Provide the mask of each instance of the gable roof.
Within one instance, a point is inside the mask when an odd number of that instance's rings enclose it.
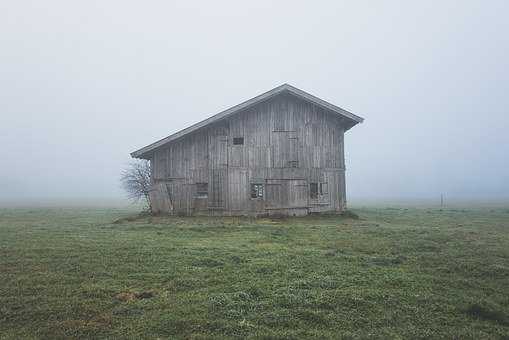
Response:
[[[277,95],[284,93],[289,93],[304,100],[331,111],[339,115],[343,118],[350,122],[347,130],[357,124],[362,123],[364,119],[350,112],[332,104],[299,89],[288,84],[284,84],[246,101],[234,106],[204,120],[188,127],[160,140],[131,153],[132,158],[146,158],[148,153],[161,146],[184,136],[216,121],[223,119],[240,111],[262,102]]]

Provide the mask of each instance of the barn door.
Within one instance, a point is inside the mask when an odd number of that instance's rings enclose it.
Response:
[[[172,208],[167,191],[167,188],[164,182],[158,182],[153,184],[151,189],[149,192],[150,198],[150,202],[152,202],[152,213],[168,213],[172,212]]]
[[[288,181],[289,199],[289,206],[292,208],[307,208],[308,204],[308,184],[306,180],[296,179],[298,180],[292,180]]]
[[[191,206],[190,205],[190,186],[186,184],[185,180],[181,179],[177,179],[167,182],[166,183],[166,197],[168,204],[169,212],[173,214],[189,214]]]
[[[227,187],[227,169],[212,169],[210,172],[210,177],[209,181],[211,190],[208,196],[209,199],[208,206],[209,209],[214,209],[221,210],[226,209]]]
[[[227,169],[228,165],[227,154],[227,146],[228,140],[225,129],[220,128],[210,135],[209,140],[209,185],[210,191],[208,197],[208,208],[220,210],[226,209],[226,203],[228,191],[227,180]]]
[[[300,208],[305,209],[308,205],[308,185],[306,180],[300,179],[292,179],[274,180],[268,179],[266,182],[266,209],[270,210],[277,209],[293,209]]]
[[[214,169],[220,169],[227,168],[228,164],[227,155],[227,147],[228,139],[226,133],[223,131],[219,131],[222,133],[215,135],[211,135],[209,138],[209,151],[208,155],[209,159],[209,168]]]
[[[282,205],[284,188],[284,181],[267,179],[265,186],[265,196],[266,194],[265,202],[265,206],[267,210],[280,209]]]
[[[298,139],[296,131],[283,131],[277,130],[272,132],[271,136],[272,160],[272,166],[275,168],[293,168],[299,166],[298,161]]]

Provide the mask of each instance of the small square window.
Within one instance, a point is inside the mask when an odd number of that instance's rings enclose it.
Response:
[[[298,161],[288,161],[288,167],[293,168],[298,168]]]
[[[196,197],[199,198],[207,198],[208,196],[208,183],[196,183]]]
[[[262,184],[251,184],[251,198],[263,198],[264,194],[264,185]]]
[[[244,143],[244,138],[242,137],[234,137],[233,140],[233,145],[243,145]]]

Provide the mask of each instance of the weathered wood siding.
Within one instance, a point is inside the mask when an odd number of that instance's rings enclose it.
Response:
[[[281,94],[246,110],[196,131],[157,149],[152,156],[153,176],[153,198],[158,202],[154,205],[156,212],[167,212],[177,214],[259,215],[264,214],[277,214],[302,215],[310,212],[339,211],[345,209],[344,128],[340,117],[324,109],[289,94]],[[264,199],[251,199],[251,185],[255,183],[264,185]],[[319,183],[322,193],[316,198],[310,198],[310,183]],[[202,197],[196,193],[199,183],[208,183],[208,196]],[[244,145],[233,145],[233,138],[244,137]]]

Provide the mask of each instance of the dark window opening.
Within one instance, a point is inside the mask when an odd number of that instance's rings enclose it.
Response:
[[[263,198],[264,194],[264,185],[262,184],[251,184],[251,198]]]
[[[207,198],[208,196],[208,183],[196,183],[196,197],[199,198]]]
[[[310,183],[310,198],[313,199],[317,199],[318,197],[318,183]]]
[[[242,137],[234,137],[233,140],[233,145],[243,145],[244,143],[244,138]]]
[[[288,161],[288,167],[293,168],[298,168],[298,161]]]
[[[318,196],[323,196],[324,193],[327,189],[327,183],[310,183],[310,198],[313,199],[317,199],[320,197]]]

